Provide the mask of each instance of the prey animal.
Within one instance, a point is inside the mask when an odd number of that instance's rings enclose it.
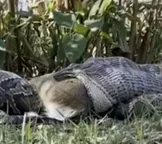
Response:
[[[29,82],[36,91],[38,91],[38,95],[39,95],[45,109],[45,115],[46,115],[51,118],[54,118],[60,121],[63,121],[67,119],[72,118],[78,115],[83,112],[84,112],[85,115],[85,111],[89,109],[91,105],[90,104],[86,89],[83,83],[79,80],[75,78],[71,78],[60,81],[56,81],[53,76],[54,76],[54,72],[52,73],[47,74],[34,78],[32,78]]]

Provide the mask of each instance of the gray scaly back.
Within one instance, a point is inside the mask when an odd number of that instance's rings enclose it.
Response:
[[[49,118],[46,116],[41,116],[37,114],[39,112],[41,104],[40,105],[39,97],[37,94],[37,90],[36,92],[31,84],[26,80],[14,73],[2,70],[0,70],[0,109],[1,109],[0,114],[0,123],[5,124],[3,123],[11,124],[15,124],[19,125],[23,123],[24,121],[24,115],[26,112],[26,122],[29,121],[46,124],[53,123],[59,123],[57,120]],[[4,104],[8,104],[8,105],[12,110],[12,112],[7,113],[6,108],[5,110],[3,109],[2,108],[4,105]],[[30,115],[30,112],[35,112],[35,115]],[[28,113],[29,111],[29,115]]]
[[[88,92],[88,94],[92,100],[94,108],[97,113],[104,112],[111,108],[116,104],[123,102],[129,102],[134,99],[134,98],[143,94],[155,94],[162,93],[162,76],[160,70],[161,70],[158,66],[149,64],[142,65],[134,63],[134,62],[126,58],[122,57],[113,57],[103,58],[98,57],[94,58],[90,58],[82,64],[72,64],[66,68],[59,71],[54,74],[54,78],[58,81],[67,77],[75,77],[81,80],[85,86]]]
[[[32,97],[36,97],[36,93],[26,80],[14,73],[2,70],[0,70],[0,105],[2,105],[7,102],[13,111],[14,114],[21,114],[21,110],[29,111],[32,110],[32,105],[29,104],[28,98],[30,99]]]

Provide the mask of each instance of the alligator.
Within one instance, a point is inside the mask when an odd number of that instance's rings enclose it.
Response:
[[[113,117],[117,117],[120,119],[124,119],[132,114],[135,105],[140,102],[145,103],[147,98],[153,104],[155,105],[162,100],[162,69],[159,65],[153,64],[138,64],[124,57],[110,57],[106,58],[96,57],[87,59],[83,64],[70,64],[69,66],[58,71],[43,75],[32,79],[28,81],[24,79],[16,74],[2,70],[0,70],[0,109],[4,111],[6,114],[0,113],[0,117],[4,116],[4,123],[22,124],[24,118],[24,114],[27,113],[26,119],[37,119],[37,122],[44,123],[56,123],[78,115],[83,112],[91,110],[100,115],[102,113],[107,114]],[[60,111],[66,115],[65,119],[58,116]],[[41,115],[41,109],[45,109],[46,111],[45,115]],[[32,116],[27,112],[36,112],[36,115]]]

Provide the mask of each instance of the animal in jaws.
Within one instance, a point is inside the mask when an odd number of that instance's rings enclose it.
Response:
[[[92,102],[94,110],[97,114],[109,111],[110,109],[114,108],[114,110],[120,109],[119,106],[121,103],[126,104],[127,110],[128,115],[131,111],[131,105],[136,104],[136,99],[141,97],[143,94],[148,95],[152,94],[158,95],[157,98],[162,97],[162,79],[161,68],[154,64],[138,64],[126,58],[122,57],[113,57],[103,58],[97,57],[95,58],[90,58],[82,64],[72,64],[65,68],[55,73],[54,77],[57,81],[61,81],[70,78],[76,78],[80,80],[84,85],[86,87],[87,93]]]
[[[87,110],[90,105],[88,96],[87,95],[86,89],[82,82],[79,80],[75,78],[72,78],[57,82],[53,77],[54,73],[49,73],[51,74],[45,74],[45,75],[34,78],[32,78],[29,82],[38,92],[39,95],[41,100],[43,103],[45,110],[45,115],[46,115],[51,118],[54,118],[61,121],[71,118],[76,116],[82,112]]]

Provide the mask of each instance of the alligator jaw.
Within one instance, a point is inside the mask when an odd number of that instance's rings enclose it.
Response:
[[[75,73],[73,71],[63,70],[65,69],[61,70],[55,73],[53,77],[54,77],[55,80],[60,81],[61,81],[68,78],[76,78]]]
[[[71,64],[67,67],[60,70],[56,72],[55,71],[53,78],[58,81],[59,81],[69,78],[76,78],[76,71],[79,70],[80,70],[81,66],[80,64],[75,64],[73,63]]]

